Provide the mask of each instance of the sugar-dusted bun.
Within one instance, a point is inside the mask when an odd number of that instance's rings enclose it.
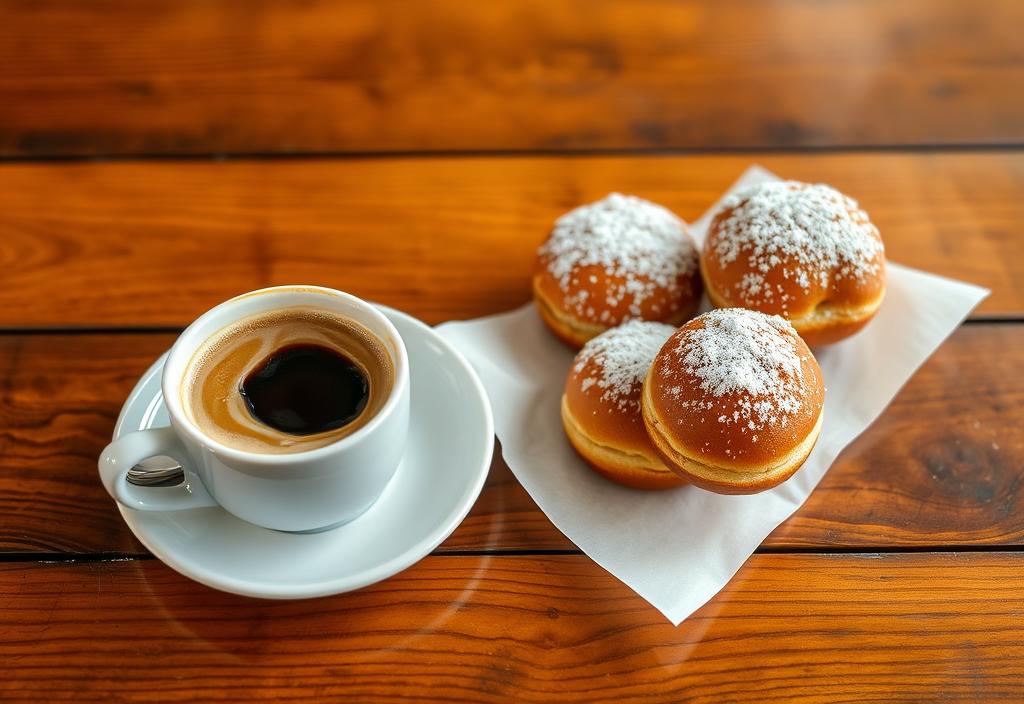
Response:
[[[652,360],[666,340],[676,330],[671,326],[659,323],[633,321],[609,330],[587,342],[577,356],[568,376],[561,406],[563,426],[572,446],[597,472],[614,481],[634,488],[651,489],[673,488],[685,484],[684,480],[668,470],[654,450],[641,417],[640,402],[643,383]]]
[[[702,293],[698,251],[683,222],[665,208],[639,198],[613,193],[600,201],[577,208],[560,218],[546,241],[538,250],[533,285],[534,298],[542,318],[557,336],[575,349],[591,338],[630,319],[657,321],[678,325],[691,317],[696,310]]]
[[[728,197],[710,225],[701,257],[701,267],[709,298],[716,307],[743,307],[787,318],[810,346],[833,343],[855,333],[873,317],[882,303],[885,287],[884,247],[878,230],[854,200],[825,185],[777,180],[755,186]]]
[[[653,362],[643,387],[642,415],[653,444],[669,468],[698,486],[720,493],[743,494],[759,492],[775,486],[790,477],[809,455],[820,433],[825,390],[819,366],[805,343],[785,319],[739,308],[724,308],[705,313],[686,324],[668,339]]]

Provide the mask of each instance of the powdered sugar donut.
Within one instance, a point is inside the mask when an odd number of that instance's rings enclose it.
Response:
[[[573,447],[597,472],[614,481],[634,488],[661,489],[676,487],[687,483],[664,465],[651,443],[641,416],[641,396],[643,383],[652,360],[675,329],[670,325],[635,320],[607,331],[587,342],[577,356],[568,376],[561,405],[561,412],[564,429]]]
[[[651,441],[669,468],[698,486],[720,493],[755,493],[775,486],[791,476],[810,454],[820,432],[825,389],[820,368],[804,341],[785,319],[739,308],[724,308],[708,312],[687,323],[667,340],[652,363],[642,391],[642,414]]]
[[[559,219],[547,240],[538,250],[533,286],[534,297],[541,315],[549,327],[562,339],[575,348],[604,331],[632,319],[659,321],[679,325],[693,315],[698,305],[702,290],[697,249],[683,222],[665,208],[636,197],[613,193],[600,201],[577,208]]]
[[[809,345],[827,344],[845,338],[860,329],[874,316],[882,302],[885,286],[884,248],[877,228],[852,199],[827,186],[788,181],[764,183],[729,197],[709,227],[701,258],[702,273],[711,303],[718,307],[740,306],[787,318]]]

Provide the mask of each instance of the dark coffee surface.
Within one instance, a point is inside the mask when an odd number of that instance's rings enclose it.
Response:
[[[326,311],[302,308],[285,308],[242,319],[216,332],[198,349],[189,363],[181,393],[186,413],[205,435],[236,449],[262,453],[291,453],[319,448],[357,431],[383,407],[393,387],[394,368],[383,342],[354,320]]]
[[[245,377],[240,389],[250,413],[258,420],[282,432],[302,436],[338,429],[354,421],[366,407],[369,396],[369,381],[358,365],[339,351],[318,344],[291,344],[277,350]]]

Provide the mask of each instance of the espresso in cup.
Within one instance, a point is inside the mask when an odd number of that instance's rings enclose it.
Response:
[[[394,384],[395,369],[383,342],[361,324],[344,316],[322,310],[296,307],[279,309],[240,320],[214,333],[196,350],[187,366],[181,389],[181,402],[187,416],[208,437],[234,449],[260,453],[295,453],[322,447],[349,435],[365,425],[385,405]]]

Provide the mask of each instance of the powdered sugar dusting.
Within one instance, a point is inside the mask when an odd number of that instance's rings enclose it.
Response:
[[[749,304],[768,302],[777,294],[785,309],[788,297],[780,285],[775,292],[766,283],[763,275],[778,269],[786,280],[793,279],[803,290],[809,290],[813,281],[827,288],[832,279],[849,278],[861,282],[878,274],[884,249],[876,228],[854,200],[824,184],[811,185],[793,181],[780,181],[761,184],[729,196],[723,203],[724,209],[733,209],[727,217],[718,221],[710,249],[723,268],[743,257],[752,271],[741,280],[737,287],[741,296]]]
[[[600,302],[588,301],[587,291],[580,291],[567,302],[578,316],[593,317],[603,304],[614,306],[626,301],[631,318],[641,316],[641,304],[659,289],[665,289],[672,297],[680,295],[679,278],[693,274],[698,266],[698,254],[683,222],[665,208],[634,196],[612,193],[600,201],[574,209],[557,220],[552,234],[539,251],[563,292],[570,293],[579,267],[600,266],[608,276],[621,277],[624,282],[609,291],[607,300]],[[611,313],[605,309],[598,316],[601,322],[612,323]],[[590,283],[597,283],[596,277],[590,274]]]
[[[581,387],[584,392],[596,385],[602,391],[601,400],[617,402],[619,409],[639,408],[639,390],[655,357],[665,342],[676,329],[667,324],[634,320],[607,331],[587,342],[578,354],[575,361],[574,372],[580,374],[592,361],[597,376],[588,376],[581,381]]]
[[[797,353],[791,343],[797,334],[789,322],[778,316],[771,316],[741,308],[724,308],[711,311],[695,319],[704,323],[702,327],[688,326],[680,331],[675,344],[663,359],[661,373],[669,375],[674,367],[682,366],[686,373],[700,379],[699,386],[707,395],[703,400],[682,402],[685,407],[692,403],[702,410],[711,410],[716,406],[715,397],[740,395],[736,410],[718,417],[719,423],[739,425],[744,432],[760,430],[769,426],[786,427],[791,417],[801,409],[802,401],[793,391],[803,380],[803,363],[807,357]],[[675,387],[668,391],[681,399],[683,389]]]

